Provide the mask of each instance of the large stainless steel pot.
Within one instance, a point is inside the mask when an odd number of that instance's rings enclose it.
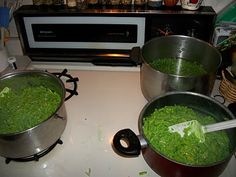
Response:
[[[65,97],[65,90],[64,85],[61,80],[52,74],[43,71],[39,71],[31,70],[33,71],[26,70],[28,71],[17,71],[0,76],[0,91],[5,87],[9,87],[13,89],[21,89],[26,87],[37,86],[43,85],[43,86],[55,91],[59,94],[61,98],[61,102],[54,114],[49,117],[44,121],[36,126],[26,130],[22,132],[11,134],[0,134],[0,155],[4,157],[11,158],[24,158],[42,152],[54,144],[61,136],[65,128],[67,121],[67,117],[65,109],[64,101]]]
[[[210,95],[213,87],[216,75],[217,70],[221,63],[221,55],[219,51],[208,43],[198,39],[192,37],[177,35],[173,35],[169,36],[158,37],[153,39],[147,42],[142,48],[141,54],[142,62],[140,75],[141,81],[141,86],[142,92],[146,99],[149,100],[152,98],[168,91],[189,91]],[[196,62],[203,65],[208,74],[200,76],[185,76],[175,75],[164,73],[154,69],[149,64],[154,60],[160,59],[161,58],[184,59]]]
[[[155,111],[154,110],[165,106],[172,105],[182,105],[190,107],[196,111],[203,112],[212,116],[218,121],[222,121],[226,118],[231,119],[235,119],[234,115],[230,112],[228,108],[212,98],[198,93],[190,92],[173,91],[166,93],[154,98],[144,106],[139,116],[138,125],[140,135],[137,136],[133,131],[129,129],[125,129],[118,131],[115,135],[113,139],[113,147],[116,152],[121,155],[130,157],[139,155],[142,149],[142,154],[145,160],[152,169],[158,174],[163,177],[217,177],[223,172],[229,161],[236,149],[236,129],[230,129],[226,131],[231,141],[231,154],[221,161],[214,163],[206,165],[198,166],[188,165],[177,162],[167,157],[160,152],[154,149],[145,136],[143,132],[143,119]],[[126,146],[123,142],[122,141],[126,142]]]

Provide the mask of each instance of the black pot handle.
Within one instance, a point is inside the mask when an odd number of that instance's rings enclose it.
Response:
[[[141,48],[139,47],[134,47],[131,49],[130,58],[136,65],[141,65],[142,64],[141,55]]]
[[[122,156],[129,157],[134,157],[140,155],[141,147],[141,145],[139,139],[133,131],[129,129],[122,129],[115,134],[113,138],[113,148],[115,152]],[[127,146],[124,146],[121,144],[121,141],[127,142],[126,143]]]
[[[230,103],[228,106],[228,108],[234,115],[236,118],[236,102],[232,102],[234,103]]]

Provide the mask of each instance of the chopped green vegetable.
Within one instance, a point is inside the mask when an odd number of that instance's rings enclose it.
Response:
[[[157,151],[169,158],[182,163],[192,165],[205,165],[221,161],[230,155],[231,151],[230,141],[225,131],[221,131],[209,133],[205,135],[205,141],[199,144],[199,139],[194,135],[196,134],[191,134],[188,136],[181,137],[179,133],[173,133],[169,132],[168,127],[179,123],[192,120],[196,120],[203,125],[210,124],[216,122],[214,118],[211,116],[200,113],[188,107],[184,106],[175,105],[173,106],[166,106],[162,108],[155,110],[150,116],[144,117],[143,122],[143,127],[144,135],[147,139],[150,145]],[[188,129],[185,129],[186,133],[187,134]]]
[[[103,131],[101,127],[99,127],[98,130],[98,141],[101,142],[103,141],[103,135],[102,137]]]
[[[140,176],[147,175],[147,171],[143,171],[139,172],[139,174]]]
[[[36,87],[30,87],[15,91],[14,92],[11,88],[5,87],[0,93],[0,134],[4,134],[15,133],[23,131],[33,127],[37,125],[45,120],[51,116],[56,110],[61,102],[61,98],[59,94],[47,88],[42,86]]]
[[[91,173],[91,168],[89,168],[87,172],[86,170],[85,173],[88,177],[90,177]]]
[[[159,58],[161,59],[152,60],[154,61],[150,62],[150,66],[151,66],[155,69],[167,74],[171,74],[183,76],[197,76],[204,75],[207,73],[203,66],[200,64],[199,63],[183,59],[169,58]]]
[[[4,97],[5,95],[6,94],[10,92],[10,88],[6,87],[0,92],[0,97]]]

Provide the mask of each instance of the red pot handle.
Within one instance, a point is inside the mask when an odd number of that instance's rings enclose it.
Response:
[[[140,155],[141,147],[141,145],[139,139],[133,131],[129,129],[122,129],[115,134],[113,138],[113,148],[116,153],[122,156],[129,157],[134,157]],[[121,141],[127,142],[126,143],[127,146],[122,145]]]

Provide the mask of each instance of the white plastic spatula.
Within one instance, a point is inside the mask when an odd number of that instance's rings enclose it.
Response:
[[[179,133],[181,137],[185,137],[184,136],[186,132],[188,136],[189,135],[193,133],[195,134],[198,139],[199,137],[200,142],[204,142],[205,141],[205,137],[204,134],[206,133],[213,132],[226,129],[235,128],[236,126],[236,119],[232,120],[230,120],[216,123],[208,125],[201,125],[197,120],[193,120],[177,124],[173,125],[168,127],[169,132],[173,133],[175,132]]]

